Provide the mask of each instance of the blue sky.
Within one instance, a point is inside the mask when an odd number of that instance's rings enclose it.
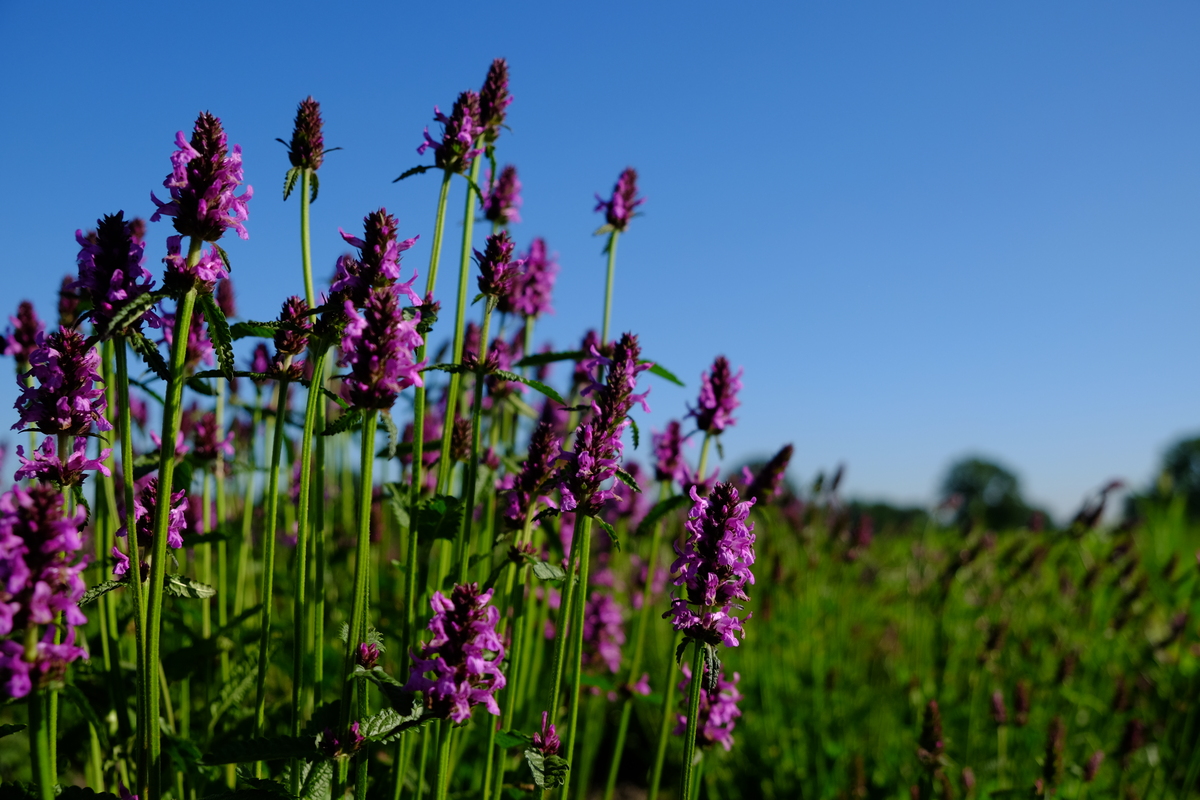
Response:
[[[493,56],[510,59],[516,100],[497,156],[518,166],[526,190],[518,241],[544,235],[563,263],[554,316],[538,332],[565,347],[599,321],[604,264],[591,194],[608,191],[622,167],[637,166],[648,203],[621,244],[613,327],[640,333],[646,352],[688,380],[687,390],[655,384],[649,428],[683,412],[703,368],[720,352],[746,369],[740,423],[725,436],[728,464],[795,442],[797,479],[846,461],[850,494],[925,503],[951,458],[984,453],[1016,469],[1033,498],[1063,515],[1090,489],[1116,475],[1144,484],[1167,443],[1200,428],[1200,375],[1195,368],[1200,241],[1200,6],[1186,3],[763,3],[751,8],[716,3],[499,4],[342,4],[236,4],[204,12],[162,3],[60,4],[51,18],[37,5],[2,2],[0,152],[3,313],[28,296],[49,316],[58,279],[74,267],[74,230],[117,208],[145,217],[167,171],[174,134],[206,109],[220,116],[245,154],[247,180],[255,187],[248,242],[227,241],[243,317],[271,317],[285,294],[300,293],[296,201],[281,202],[285,150],[296,103],[310,93],[323,103],[329,144],[346,148],[328,158],[312,217],[317,276],[326,278],[344,247],[336,234],[382,204],[400,217],[402,235],[423,235],[405,265],[425,271],[437,189],[433,174],[391,184],[401,170],[424,161],[414,152],[435,103],[446,109],[460,89],[478,87]],[[462,186],[452,196],[442,295],[455,279]],[[169,228],[152,226],[148,253],[155,271]],[[2,381],[0,403],[9,408],[16,388]]]

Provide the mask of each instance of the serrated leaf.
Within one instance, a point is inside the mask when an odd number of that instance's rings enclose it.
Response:
[[[635,420],[631,417],[627,416],[626,419],[630,422],[630,426],[634,449],[638,449],[640,442],[640,430]]]
[[[387,708],[360,721],[359,734],[369,741],[374,741],[391,732],[402,720],[401,716],[394,708]]]
[[[460,374],[466,372],[467,368],[463,364],[443,363],[425,366],[421,371],[442,371],[451,374]]]
[[[409,510],[405,500],[403,489],[400,484],[392,482],[384,485],[388,506],[392,512],[400,526],[407,530],[410,526],[410,519]]]
[[[311,172],[310,179],[310,203],[315,202],[319,191],[319,178],[318,174],[315,170]]]
[[[311,736],[292,737],[288,736],[256,738],[219,742],[215,748],[204,756],[203,763],[207,765],[246,763],[296,758],[314,758],[320,756],[315,737]]]
[[[232,266],[226,251],[219,244],[213,243],[213,246],[216,250],[224,265],[227,272],[232,272]]]
[[[114,312],[105,330],[101,332],[104,337],[119,333],[133,325],[160,299],[161,295],[154,292],[146,292],[134,298]]]
[[[515,380],[534,389],[547,397],[562,405],[566,405],[564,399],[551,387],[539,381],[532,379],[515,376],[508,380]]]
[[[453,540],[462,524],[464,514],[461,501],[453,496],[438,495],[428,499],[421,504],[418,520],[418,535],[420,540],[425,540],[441,538]]]
[[[91,520],[91,509],[85,495],[81,484],[73,484],[72,491],[76,503],[83,507],[85,512],[84,528]]]
[[[170,371],[157,346],[148,339],[141,331],[129,330],[125,335],[126,340],[132,350],[141,357],[146,366],[158,377],[165,381],[170,381]]]
[[[495,735],[495,743],[499,746],[506,749],[512,748],[520,746],[525,747],[529,747],[532,742],[532,737],[526,734],[516,731],[506,731],[500,730]]]
[[[562,786],[565,782],[567,772],[570,768],[569,763],[560,757],[552,755],[546,757],[539,751],[531,748],[524,751],[525,758],[530,767],[535,783],[539,788],[550,789]]]
[[[231,338],[235,340],[248,337],[273,338],[275,332],[281,325],[276,321],[263,322],[253,321],[240,321],[230,327]]]
[[[642,493],[642,489],[637,483],[636,479],[630,473],[623,469],[619,468],[616,471],[616,477],[624,484],[635,491],[637,493]]]
[[[330,796],[334,767],[333,760],[322,760],[311,765],[301,787],[300,794],[300,800],[323,800]]]
[[[107,580],[87,590],[78,602],[78,606],[82,607],[94,601],[100,597],[116,589],[126,587],[128,584],[126,580]]]
[[[352,409],[340,415],[337,419],[327,425],[320,435],[324,436],[333,436],[349,430],[362,423],[363,414],[360,409]]]
[[[571,360],[579,360],[585,357],[586,354],[581,351],[561,351],[557,352],[543,353],[526,356],[519,361],[514,366],[521,367],[530,367],[539,366],[560,361]]]
[[[193,391],[204,396],[215,397],[217,392],[210,386],[198,375],[194,375],[186,379],[186,385]],[[216,376],[225,377],[222,373],[218,372]]]
[[[283,195],[283,199],[286,201],[293,190],[296,183],[299,177],[300,169],[297,167],[291,167],[288,171],[285,176]]]
[[[164,584],[164,591],[169,596],[180,598],[203,599],[215,596],[216,588],[181,575],[167,575]]]
[[[656,363],[645,361],[640,363],[650,363],[651,365],[648,371],[653,374],[681,387],[686,386],[678,377],[664,367]]]
[[[28,725],[16,723],[11,724],[4,724],[0,725],[0,739],[26,729]]]
[[[208,327],[208,331],[216,352],[219,369],[227,380],[233,380],[235,367],[231,333],[228,322],[222,310],[211,293],[206,293],[198,296]]]
[[[675,656],[676,664],[681,666],[682,662],[682,659],[687,647],[691,640],[684,638],[676,648]]]
[[[615,548],[619,551],[621,550],[621,545],[615,529],[612,525],[601,519],[596,516],[595,521],[609,536]]]
[[[430,170],[437,168],[436,165],[419,165],[403,172],[400,176],[393,180],[393,183],[398,182],[412,176],[425,173]]]
[[[704,644],[703,657],[707,671],[704,675],[703,688],[710,692],[716,690],[718,686],[718,682],[722,666],[716,647],[710,644]]]
[[[542,580],[563,581],[566,577],[566,571],[560,566],[543,561],[538,561],[532,564],[532,570],[534,575]]]
[[[96,733],[103,750],[109,750],[109,744],[107,726],[102,723],[97,713],[78,686],[74,684],[66,684],[61,691],[68,698]]]
[[[427,714],[423,701],[414,693],[404,689],[404,685],[379,667],[368,670],[356,665],[352,674],[353,678],[364,679],[374,683],[391,704],[391,710],[396,716],[394,723],[387,730],[383,730],[376,735],[375,741],[385,744],[392,741],[406,730],[422,725],[436,717]]]
[[[387,458],[392,459],[396,457],[396,449],[401,435],[391,414],[386,411],[380,411],[380,418],[387,433]]]
[[[664,517],[673,512],[690,504],[691,500],[687,496],[677,495],[661,501],[651,508],[638,526],[637,535],[642,536],[651,531],[653,526]]]

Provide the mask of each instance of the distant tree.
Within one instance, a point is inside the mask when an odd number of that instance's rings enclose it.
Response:
[[[1002,530],[1046,523],[1048,519],[1044,512],[1031,508],[1022,495],[1018,478],[1012,472],[996,463],[982,458],[974,457],[960,460],[950,466],[942,483],[941,498],[943,507],[953,510],[954,523],[965,529],[975,525],[982,525],[993,530]]]

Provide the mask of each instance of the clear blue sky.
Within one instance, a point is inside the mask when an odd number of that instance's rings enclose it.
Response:
[[[498,158],[518,164],[526,191],[519,242],[544,234],[562,259],[556,314],[538,330],[564,347],[599,320],[604,266],[591,193],[608,191],[622,167],[637,166],[648,202],[621,245],[613,326],[640,332],[647,353],[688,380],[687,391],[656,383],[652,426],[681,413],[707,363],[720,352],[747,371],[739,424],[726,435],[727,464],[795,442],[798,479],[845,460],[851,495],[925,502],[953,457],[982,452],[1016,468],[1032,498],[1068,514],[1086,491],[1114,475],[1147,482],[1163,448],[1176,436],[1200,429],[1200,372],[1195,368],[1200,285],[1200,6],[1193,3],[765,3],[445,4],[238,3],[201,8],[157,3],[45,5],[0,2],[0,150],[3,313],[28,296],[49,317],[59,277],[74,268],[73,231],[116,209],[147,217],[168,166],[173,136],[205,108],[222,117],[255,189],[247,242],[227,241],[243,316],[271,317],[285,294],[300,293],[296,201],[280,201],[287,139],[296,103],[311,92],[322,104],[331,146],[313,213],[315,263],[323,278],[344,248],[336,228],[356,229],[363,214],[383,204],[400,217],[402,235],[423,235],[405,263],[425,271],[437,189],[433,174],[392,185],[391,178],[423,160],[414,152],[436,103],[447,109],[458,90],[478,87],[493,56],[511,60],[515,100]],[[453,266],[462,201],[456,192],[446,251]],[[149,237],[155,270],[169,227],[160,222]],[[9,408],[16,390],[4,379],[0,401]],[[448,295],[456,267],[449,267],[438,290]]]

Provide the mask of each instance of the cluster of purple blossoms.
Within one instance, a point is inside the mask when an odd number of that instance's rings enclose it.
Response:
[[[605,200],[598,193],[596,197],[597,201],[596,211],[604,211],[607,224],[615,231],[624,232],[627,228],[630,221],[635,214],[637,207],[644,203],[646,199],[637,197],[637,171],[630,166],[622,172],[617,181],[610,199]]]
[[[313,327],[307,302],[299,296],[291,296],[284,301],[278,320],[280,324],[274,334],[274,344],[277,351],[273,367],[277,371],[281,370],[289,358],[301,354],[308,345],[308,339]],[[289,379],[294,380],[301,378],[304,370],[303,365],[291,365],[287,370]]]
[[[523,527],[526,517],[539,501],[548,505],[553,502],[544,494],[545,486],[551,475],[561,447],[561,439],[552,425],[542,421],[531,435],[526,458],[519,475],[514,477],[513,483],[503,495],[503,512],[512,527]]]
[[[105,416],[106,403],[104,390],[94,385],[101,380],[99,373],[100,359],[98,351],[76,330],[61,328],[57,333],[39,333],[37,349],[30,355],[30,368],[25,377],[35,378],[37,385],[22,385],[22,392],[15,405],[21,419],[12,429],[32,428],[48,435],[86,435],[94,424],[99,431],[112,430]]]
[[[532,739],[533,747],[541,752],[543,756],[557,755],[561,747],[561,741],[557,734],[555,725],[549,721],[549,713],[543,710],[541,731],[534,733]]]
[[[732,413],[740,404],[736,394],[743,388],[741,383],[742,369],[734,374],[727,359],[723,356],[718,356],[714,361],[710,372],[702,373],[701,386],[697,407],[689,410],[689,416],[695,417],[698,429],[706,433],[719,434],[735,423]]]
[[[38,335],[43,332],[44,326],[30,301],[22,301],[18,306],[17,315],[9,317],[10,327],[9,332],[0,338],[0,353],[12,356],[16,359],[19,373],[28,369],[29,359],[34,350],[38,347]]]
[[[81,575],[87,560],[76,561],[83,544],[80,530],[86,520],[86,510],[78,507],[72,515],[66,515],[62,493],[48,484],[38,482],[27,489],[17,486],[0,496],[0,636],[22,633],[37,625],[47,626],[33,660],[28,660],[23,635],[0,641],[0,694],[19,699],[28,694],[35,685],[42,686],[61,678],[69,662],[87,655],[82,649],[74,646],[74,627],[88,622],[77,604],[86,590]],[[59,613],[67,631],[62,644],[55,644],[55,623]]]
[[[485,219],[503,225],[519,223],[521,219],[519,213],[522,202],[520,194],[521,186],[515,166],[510,164],[505,166],[492,184],[489,173],[490,188],[482,199]]]
[[[509,292],[500,298],[498,309],[505,313],[512,313],[527,317],[538,317],[545,313],[553,313],[551,302],[552,294],[559,268],[556,256],[548,253],[545,240],[539,237],[532,241],[526,254],[522,260],[523,268],[514,279]]]
[[[290,143],[277,139],[288,147],[289,160],[293,167],[316,170],[322,165],[324,153],[323,124],[319,103],[310,95],[298,105],[292,137]]]
[[[676,420],[671,420],[664,431],[652,433],[652,446],[655,458],[655,476],[658,481],[667,483],[684,481],[686,467],[682,453],[683,440],[680,423]]]
[[[461,723],[468,719],[474,706],[483,704],[492,715],[500,716],[500,710],[494,695],[506,686],[506,680],[500,669],[506,651],[494,628],[499,619],[499,610],[489,604],[494,590],[480,591],[477,583],[456,585],[449,599],[437,591],[430,600],[434,615],[427,627],[435,636],[423,645],[419,653],[412,653],[413,664],[406,690],[424,692],[426,705],[436,716]],[[433,678],[426,677],[426,673],[435,673]]]
[[[567,463],[558,471],[559,488],[562,498],[562,510],[593,515],[599,513],[607,502],[618,497],[611,488],[603,488],[602,484],[614,478],[620,465],[621,449],[614,451],[610,441],[597,435],[595,426],[590,423],[583,423],[576,431],[573,451],[563,451],[559,458]]]
[[[77,258],[79,279],[69,284],[68,289],[85,291],[92,304],[92,318],[97,330],[111,334],[108,328],[115,312],[132,300],[152,290],[153,282],[151,273],[143,267],[145,245],[143,238],[145,226],[141,220],[124,220],[122,211],[107,216],[98,221],[96,231],[85,236],[82,231],[76,230],[76,240],[81,247]],[[124,327],[136,327],[142,319],[157,328],[161,323],[154,311],[148,311],[137,319],[127,321]]]
[[[731,648],[739,645],[737,634],[744,636],[742,621],[732,612],[742,607],[734,602],[748,600],[744,586],[755,583],[750,567],[755,562],[753,525],[746,522],[753,501],[740,502],[736,488],[730,483],[716,483],[708,498],[701,497],[694,487],[690,494],[694,504],[685,527],[687,536],[682,550],[677,543],[675,549],[678,556],[671,568],[675,585],[685,587],[685,597],[674,597],[670,610],[662,616],[672,618],[673,627],[687,637],[709,644],[723,643]],[[697,612],[689,604],[701,607]]]
[[[484,252],[474,250],[480,273],[477,283],[480,292],[490,298],[499,298],[508,294],[523,265],[521,260],[513,260],[515,246],[506,230],[487,237]]]
[[[737,705],[743,698],[737,687],[741,676],[735,672],[732,681],[727,681],[723,670],[719,673],[715,689],[701,688],[696,743],[702,747],[710,747],[718,743],[728,752],[733,746],[733,731],[737,720],[742,714]],[[678,685],[681,695],[687,698],[692,677],[690,666],[685,664],[682,668],[684,676]],[[686,714],[680,714],[674,733],[678,735],[685,733],[688,721]],[[710,668],[705,663],[704,672]]]
[[[154,223],[164,215],[173,217],[175,230],[181,235],[214,242],[220,239],[227,228],[233,228],[241,239],[249,239],[243,222],[248,219],[248,203],[254,191],[247,185],[242,195],[234,194],[243,181],[241,147],[235,144],[230,153],[220,119],[203,111],[196,120],[190,142],[181,130],[176,137],[177,150],[171,155],[172,171],[163,184],[170,192],[171,201],[164,203],[151,192],[151,199],[158,208],[150,219]]]
[[[483,127],[482,136],[489,143],[495,143],[506,116],[507,109],[513,99],[508,91],[509,79],[507,60],[498,57],[491,64],[479,95],[479,120]]]
[[[747,480],[747,486],[745,493],[746,499],[764,503],[772,501],[778,495],[788,466],[794,451],[793,444],[787,444],[751,478]]]
[[[149,547],[152,542],[160,492],[158,477],[150,477],[135,497],[135,522],[136,544],[131,542],[131,549],[138,546]],[[168,545],[177,550],[183,546],[183,533],[188,529],[187,514],[189,503],[184,490],[171,492],[167,540]],[[117,563],[114,569],[114,576],[121,577],[126,573],[130,565],[130,559],[115,545],[111,552]],[[127,536],[127,526],[122,526],[117,532],[118,536]]]
[[[450,116],[444,114],[435,106],[435,119],[443,125],[443,134],[440,142],[433,140],[426,126],[424,133],[424,142],[416,149],[422,156],[428,149],[433,148],[436,166],[449,172],[464,173],[469,169],[475,157],[484,152],[474,147],[475,143],[486,130],[481,121],[480,98],[475,92],[469,90],[461,93],[454,104]]]
[[[234,455],[233,438],[233,431],[228,431],[223,438],[217,425],[215,412],[210,411],[198,416],[191,431],[191,437],[193,445],[192,452],[195,458],[202,462],[214,462],[220,455],[231,459]]]
[[[330,728],[324,729],[317,744],[322,753],[327,757],[333,759],[348,756],[356,752],[366,740],[360,733],[360,722],[354,721],[344,735],[337,734]]]
[[[623,624],[623,614],[621,606],[609,595],[593,590],[585,605],[583,628],[583,662],[588,665],[604,665],[613,674],[619,672],[621,661],[621,648],[626,640]]]
[[[86,472],[96,470],[107,477],[112,474],[104,462],[111,453],[111,448],[102,448],[97,459],[87,458],[87,437],[75,437],[72,452],[64,459],[59,457],[57,450],[56,437],[48,436],[37,449],[33,451],[31,458],[26,459],[23,446],[18,445],[16,451],[21,465],[13,477],[17,481],[34,478],[55,483],[61,486],[71,486],[82,483]]]
[[[201,364],[212,365],[214,361],[213,345],[208,333],[203,313],[198,308],[194,308],[189,325],[184,361],[185,371],[192,371]],[[161,313],[163,338],[161,342],[170,350],[173,346],[174,340],[176,313]]]
[[[423,386],[420,370],[425,365],[414,362],[415,350],[424,342],[416,327],[420,320],[419,313],[405,321],[394,288],[381,287],[372,289],[360,314],[349,299],[343,303],[348,320],[341,343],[342,355],[338,365],[351,367],[351,372],[342,380],[342,396],[355,407],[362,409],[390,409],[403,389],[414,385]]]
[[[335,276],[330,288],[334,295],[330,304],[340,305],[340,301],[348,300],[358,307],[363,307],[372,288],[396,286],[415,304],[421,304],[421,299],[411,288],[417,277],[416,272],[408,282],[398,283],[400,276],[400,254],[412,247],[419,237],[415,237],[402,241],[397,240],[398,220],[383,207],[364,217],[364,236],[360,239],[339,228],[339,233],[347,243],[359,249],[359,259],[344,254],[337,260]]]
[[[219,280],[228,280],[229,276],[224,261],[215,247],[202,250],[195,264],[189,266],[188,259],[182,252],[182,236],[174,235],[167,238],[167,255],[162,259],[165,266],[164,273],[164,288],[180,295],[195,287],[200,294],[210,294]]]

